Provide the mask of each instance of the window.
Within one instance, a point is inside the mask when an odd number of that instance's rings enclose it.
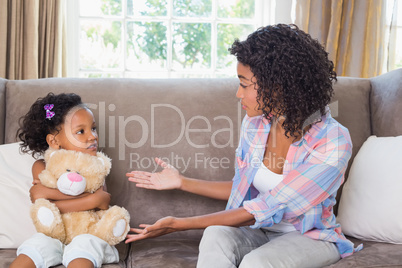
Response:
[[[258,0],[68,0],[69,46],[71,54],[69,61],[69,76],[82,77],[122,77],[145,78],[190,77],[222,77],[235,75],[235,57],[229,55],[228,49],[236,38],[243,39],[260,26],[271,23],[269,11],[274,1]]]
[[[397,0],[387,0],[387,27],[390,27],[388,52],[389,54],[389,60],[387,63],[389,72],[394,69],[402,68],[402,50],[400,49],[402,46],[402,2]]]

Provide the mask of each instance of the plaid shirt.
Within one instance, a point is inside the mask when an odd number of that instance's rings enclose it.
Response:
[[[295,142],[290,146],[283,169],[283,181],[270,191],[257,197],[260,192],[251,184],[263,158],[266,144],[271,125],[263,116],[250,117],[246,115],[242,123],[239,146],[236,151],[236,164],[232,190],[226,209],[243,207],[255,217],[256,222],[251,228],[268,227],[285,219],[292,223],[296,229],[304,235],[314,239],[334,242],[338,248],[342,258],[348,256],[361,249],[363,245],[359,245],[355,250],[353,243],[345,238],[333,212],[333,208],[337,191],[344,180],[344,175],[352,150],[352,144],[348,130],[331,117],[328,109],[327,114],[321,117],[317,122],[313,122],[312,127],[303,136],[301,140]]]

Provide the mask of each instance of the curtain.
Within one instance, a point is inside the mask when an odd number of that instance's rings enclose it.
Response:
[[[66,76],[66,48],[64,43],[66,39],[65,20],[65,11],[66,9],[64,0],[0,0],[0,77],[8,79],[31,79]]]
[[[387,52],[388,44],[387,40],[386,5],[386,1],[379,0],[297,0],[295,8],[295,24],[321,42],[329,53],[329,57],[334,63],[337,74],[341,76],[349,76],[366,78],[379,75],[384,72],[384,64],[387,60]]]

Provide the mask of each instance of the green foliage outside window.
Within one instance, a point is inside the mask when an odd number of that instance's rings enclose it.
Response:
[[[104,47],[111,47],[116,51],[121,45],[122,30],[126,28],[126,36],[125,55],[135,60],[137,65],[147,62],[159,68],[165,68],[168,55],[168,45],[167,34],[168,28],[167,21],[162,19],[167,15],[167,0],[127,0],[127,24],[123,26],[121,21],[112,17],[110,23],[102,28],[95,25],[90,25],[82,28],[89,40],[93,42],[102,40]],[[226,68],[234,63],[234,57],[229,56],[228,49],[236,38],[244,38],[245,33],[253,32],[253,26],[249,24],[241,24],[217,23],[217,42],[216,52],[211,50],[211,38],[212,24],[208,22],[184,22],[175,21],[170,25],[172,32],[172,64],[176,69],[211,68],[212,53],[216,53],[216,68]],[[210,18],[212,11],[212,0],[173,0],[173,17],[186,18],[192,17],[201,18]],[[219,18],[254,19],[254,0],[231,0],[230,6],[223,0],[219,0],[217,12]],[[101,11],[106,16],[122,16],[122,0],[101,0]],[[113,63],[109,68],[113,68],[117,65]],[[142,17],[147,18],[142,21]]]

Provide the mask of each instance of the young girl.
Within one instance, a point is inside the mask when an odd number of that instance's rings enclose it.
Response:
[[[96,156],[98,144],[98,138],[95,121],[93,114],[82,102],[80,96],[73,94],[62,94],[56,95],[49,93],[46,97],[38,99],[31,107],[29,111],[22,119],[22,123],[17,133],[18,137],[22,141],[21,150],[25,153],[30,153],[34,157],[40,156],[50,147],[54,149],[62,149],[78,151]],[[17,257],[10,267],[50,267],[61,263],[67,267],[99,267],[104,263],[118,262],[119,258],[117,249],[101,239],[92,235],[86,234],[76,236],[70,244],[64,245],[60,241],[47,236],[42,233],[38,233],[24,242],[17,250]],[[92,194],[84,193],[78,196],[65,195],[56,189],[51,189],[41,185],[38,175],[45,169],[45,162],[41,159],[35,162],[32,167],[33,183],[30,192],[32,202],[39,198],[45,198],[53,201],[62,213],[95,209],[108,209],[111,195],[101,188]]]

